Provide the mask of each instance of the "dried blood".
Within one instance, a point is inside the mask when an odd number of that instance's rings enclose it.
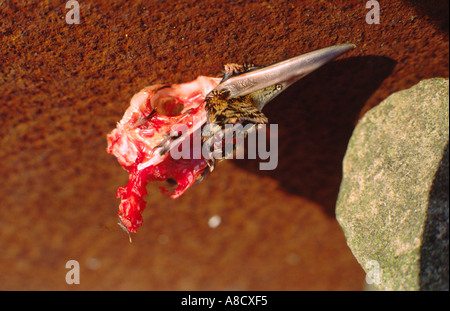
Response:
[[[195,80],[184,84],[166,85],[156,85],[147,87],[132,97],[130,106],[117,126],[107,137],[108,144],[107,152],[116,156],[119,162],[129,174],[129,181],[127,185],[118,189],[117,195],[121,200],[118,215],[123,225],[131,232],[136,232],[143,222],[142,213],[147,205],[144,198],[147,194],[146,186],[148,182],[168,180],[176,184],[176,189],[172,192],[161,186],[161,190],[164,194],[176,198],[183,194],[201,175],[207,166],[207,160],[202,157],[195,159],[181,159],[175,160],[171,155],[171,150],[161,155],[158,147],[170,134],[173,127],[178,124],[185,124],[192,132],[199,129],[206,119],[206,114],[203,102],[207,94],[219,83],[220,79],[201,76]],[[186,139],[192,139],[192,134]]]

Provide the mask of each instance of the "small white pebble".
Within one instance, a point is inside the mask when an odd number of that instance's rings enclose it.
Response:
[[[208,224],[210,228],[215,228],[219,226],[221,222],[221,217],[217,215],[214,216],[213,216],[208,220]]]

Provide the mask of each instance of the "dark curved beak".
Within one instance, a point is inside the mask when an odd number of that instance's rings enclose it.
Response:
[[[217,86],[215,90],[220,91],[227,90],[230,98],[246,95],[262,89],[267,88],[276,84],[280,84],[281,88],[278,94],[297,81],[330,61],[355,48],[355,44],[340,44],[304,54],[264,67],[252,70],[245,73],[233,76]]]

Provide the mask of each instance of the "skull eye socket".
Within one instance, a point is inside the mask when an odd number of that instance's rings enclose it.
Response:
[[[167,178],[166,181],[169,185],[173,186],[178,185],[178,182],[173,178]]]
[[[167,96],[168,97],[160,97],[154,96],[152,99],[152,108],[156,110],[160,115],[171,116],[180,115],[184,108],[184,104],[180,102],[179,98]]]
[[[155,93],[151,99],[151,107],[155,110],[161,115],[169,116],[173,116],[180,115],[185,107],[185,106],[178,96],[175,95],[170,87],[163,87],[158,89]]]

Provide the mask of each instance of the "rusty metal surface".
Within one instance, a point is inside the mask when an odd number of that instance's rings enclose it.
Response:
[[[80,25],[68,25],[65,21],[65,1],[3,1],[0,5],[0,174],[0,290],[11,290],[361,290],[365,275],[346,245],[344,236],[334,217],[334,208],[341,177],[341,163],[349,137],[359,117],[391,93],[411,86],[427,77],[448,77],[448,1],[396,1],[382,2],[380,24],[367,25],[365,1],[238,1],[227,3],[220,1],[80,1]],[[199,75],[217,75],[224,63],[252,61],[256,64],[267,64],[316,49],[343,42],[356,43],[355,50],[297,83],[264,109],[270,121],[279,124],[279,164],[276,170],[261,172],[255,160],[229,161],[221,163],[207,180],[189,189],[181,198],[174,200],[160,194],[157,185],[150,185],[143,226],[130,245],[126,234],[116,225],[119,200],[115,196],[116,188],[127,183],[127,175],[114,158],[106,153],[106,135],[121,117],[132,95],[145,86],[156,83],[189,81]],[[81,269],[80,285],[66,285],[66,262],[72,259],[79,261]],[[222,221],[217,228],[208,227],[208,219],[218,214]]]

